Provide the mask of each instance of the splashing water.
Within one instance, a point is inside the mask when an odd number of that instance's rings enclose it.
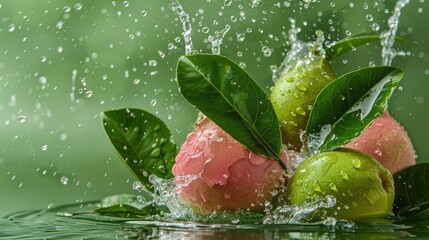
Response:
[[[296,19],[290,19],[291,26],[288,32],[288,40],[291,46],[291,48],[288,52],[285,58],[279,67],[272,68],[272,78],[275,83],[282,74],[286,72],[294,65],[303,65],[307,64],[317,57],[325,55],[325,51],[323,48],[324,36],[322,30],[317,30],[316,33],[317,39],[313,42],[303,42],[298,39],[298,33],[302,30],[296,26]]]
[[[193,45],[191,33],[192,33],[192,26],[191,24],[189,15],[186,13],[181,5],[178,0],[172,0],[173,10],[178,14],[179,18],[182,23],[183,27],[183,32],[182,34],[184,39],[185,45],[185,54],[188,55],[193,53]]]
[[[209,39],[209,43],[210,41],[212,45],[211,48],[213,54],[220,54],[220,47],[223,42],[223,40],[228,31],[230,30],[231,26],[228,24],[227,23],[224,29],[220,31],[216,31],[214,36],[210,36]]]
[[[188,55],[194,52],[193,44],[191,35],[192,29],[190,18],[181,5],[178,0],[172,0],[173,10],[176,11],[183,26],[183,32],[182,34],[184,38],[185,44],[185,54]],[[220,47],[223,42],[224,37],[231,28],[230,24],[226,24],[224,29],[220,31],[216,31],[213,36],[209,36],[208,40],[211,44],[211,49],[213,54],[220,54]],[[230,6],[233,1],[226,0],[223,6]],[[207,32],[209,28],[204,28],[203,32]]]
[[[388,20],[389,30],[382,32],[381,36],[382,40],[381,39],[382,51],[382,64],[388,66],[392,64],[393,59],[397,56],[403,56],[407,54],[402,51],[398,51],[393,48],[397,31],[402,8],[409,4],[409,0],[399,0],[396,4],[393,14]]]
[[[277,224],[300,223],[306,223],[310,221],[312,217],[316,212],[316,211],[328,208],[332,208],[336,203],[335,197],[331,196],[326,196],[326,197],[309,202],[302,205],[283,205],[276,208],[264,217],[263,224]]]

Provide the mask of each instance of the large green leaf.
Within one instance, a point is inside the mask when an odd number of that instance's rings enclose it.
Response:
[[[160,119],[146,111],[138,109],[126,108],[124,109],[113,110],[104,112],[102,116],[103,120],[104,128],[110,140],[122,158],[129,168],[148,189],[152,190],[152,185],[149,181],[149,176],[153,174],[159,177],[168,179],[173,177],[171,171],[177,151],[176,145],[172,140],[171,134],[168,128]]]
[[[196,54],[192,55],[183,56],[179,59],[177,69],[177,78],[181,92],[187,100],[234,138],[255,153],[277,160],[282,164],[279,158],[281,147],[281,133],[276,115],[267,95],[255,81],[241,68],[233,61],[223,56],[206,54]]]
[[[376,67],[363,68],[346,74],[333,81],[324,88],[317,97],[310,114],[307,126],[307,133],[310,138],[310,148],[315,152],[331,150],[345,144],[360,134],[366,128],[370,125],[374,118],[381,115],[385,110],[387,102],[394,90],[398,85],[403,75],[403,71],[395,67],[382,66]]]
[[[405,218],[410,218],[429,213],[429,163],[422,163],[407,168],[399,172],[394,176],[395,186],[395,190],[394,211],[397,216]]]
[[[103,199],[100,204],[100,208],[94,210],[94,212],[102,215],[114,217],[125,218],[135,218],[145,216],[150,216],[155,215],[160,213],[161,211],[160,207],[152,204],[149,205],[140,203],[135,195],[125,194],[116,195],[107,197]]]
[[[347,52],[353,51],[355,49],[360,46],[373,42],[378,42],[382,40],[380,35],[372,35],[374,36],[368,35],[363,34],[361,35],[343,39],[338,41],[332,46],[326,49],[326,59],[331,60]],[[406,41],[402,38],[398,37],[394,39],[398,39],[401,43]]]

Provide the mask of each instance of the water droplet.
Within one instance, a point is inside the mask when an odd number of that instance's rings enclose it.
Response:
[[[377,31],[379,31],[380,27],[378,23],[373,23],[372,26],[372,30]]]
[[[150,104],[153,108],[157,103],[157,100],[156,99],[152,99],[150,102]]]
[[[267,46],[263,46],[262,49],[262,51],[265,57],[270,57],[272,54],[272,50]]]
[[[69,6],[64,6],[63,9],[64,12],[67,13],[71,11],[71,7]]]
[[[143,17],[147,16],[148,12],[146,10],[142,10],[141,13]]]
[[[297,83],[295,87],[296,87],[296,89],[302,92],[306,92],[307,91],[307,87],[302,83],[301,82]]]
[[[225,0],[224,2],[224,6],[230,6],[232,2],[232,0]]]
[[[42,151],[46,151],[48,149],[48,145],[43,145],[41,148]]]
[[[60,183],[64,185],[67,185],[69,181],[70,180],[66,177],[64,176],[60,178]]]
[[[132,188],[133,186],[133,189],[138,191],[140,192],[144,190],[145,188],[141,182],[137,181],[135,183],[134,181]]]
[[[165,57],[165,53],[161,50],[158,50],[158,52],[159,56],[163,59]]]
[[[65,141],[67,138],[67,134],[63,133],[62,134],[61,133],[59,137],[60,141]]]
[[[317,181],[316,180],[313,184],[313,190],[316,192],[322,193],[322,191],[321,187]]]
[[[366,16],[366,20],[369,21],[373,21],[373,16],[371,14],[367,14]]]
[[[88,98],[91,98],[93,94],[94,93],[90,90],[89,90],[85,92],[85,96]]]
[[[306,112],[303,108],[299,107],[296,108],[296,113],[302,116],[306,116]]]
[[[361,161],[358,159],[353,159],[352,162],[353,167],[357,169],[361,168]]]
[[[349,180],[349,176],[348,175],[345,171],[341,170],[340,173],[342,177],[342,179],[347,180]]]
[[[17,117],[18,122],[21,123],[25,123],[27,120],[27,116],[25,115],[21,115]]]
[[[150,157],[159,157],[161,154],[161,149],[159,148],[155,148],[155,150],[154,148],[150,154]]]
[[[207,27],[203,27],[202,30],[203,33],[207,34],[209,32],[209,28]]]
[[[75,10],[79,11],[80,10],[81,10],[83,5],[80,3],[76,3],[74,6]]]
[[[245,40],[245,34],[241,33],[237,33],[236,35],[237,41],[242,42]]]
[[[14,24],[10,24],[8,27],[8,32],[12,32],[15,31],[16,28]]]
[[[155,60],[150,60],[149,62],[149,66],[152,66],[153,67],[157,65],[157,61]]]
[[[338,191],[337,187],[335,183],[331,182],[329,185],[329,188],[334,191],[337,192],[338,192]]]

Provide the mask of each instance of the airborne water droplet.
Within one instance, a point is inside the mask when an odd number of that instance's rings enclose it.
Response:
[[[17,119],[19,122],[20,123],[25,123],[27,120],[27,116],[25,115],[21,115],[17,117]]]
[[[14,24],[10,24],[8,27],[8,32],[13,32],[15,29],[15,25]]]
[[[62,176],[60,180],[61,184],[66,185],[68,184],[69,180],[67,177],[63,176],[63,178]]]

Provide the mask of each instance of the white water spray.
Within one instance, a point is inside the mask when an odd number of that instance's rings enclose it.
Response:
[[[173,10],[178,14],[179,18],[182,23],[183,27],[183,32],[182,34],[184,39],[185,45],[185,54],[188,55],[193,53],[193,44],[191,35],[192,31],[192,28],[189,15],[185,12],[183,8],[180,4],[178,0],[172,0]]]
[[[227,24],[226,25],[224,29],[220,31],[216,31],[213,37],[211,35],[209,38],[209,42],[211,42],[211,49],[213,54],[220,54],[220,47],[223,42],[223,40],[228,31],[230,30],[231,26]]]
[[[382,32],[381,36],[382,54],[382,64],[388,66],[392,64],[393,59],[397,56],[403,56],[407,54],[402,51],[398,51],[393,48],[397,31],[402,8],[409,4],[409,0],[399,0],[396,4],[393,14],[388,20],[389,30]]]

